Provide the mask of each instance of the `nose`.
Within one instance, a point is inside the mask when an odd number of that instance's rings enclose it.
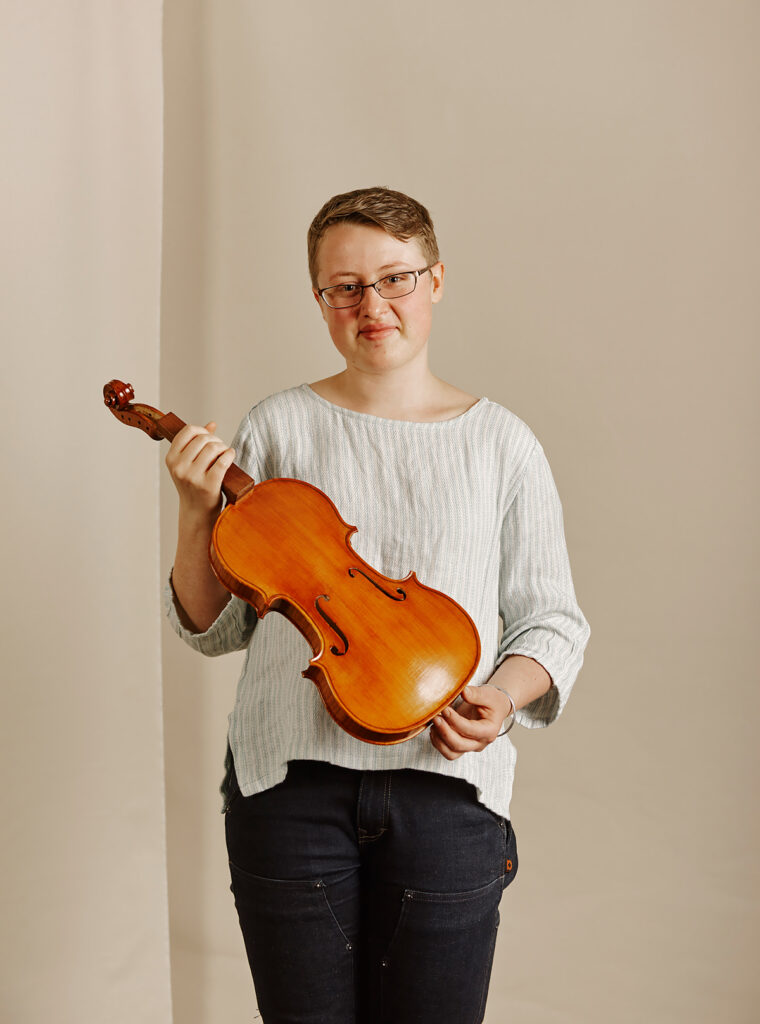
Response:
[[[387,306],[387,300],[381,297],[373,287],[368,287],[364,289],[360,309],[364,314],[373,318],[381,314]]]

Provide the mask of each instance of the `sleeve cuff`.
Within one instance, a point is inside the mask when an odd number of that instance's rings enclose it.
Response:
[[[207,656],[217,656],[245,648],[253,631],[256,619],[254,611],[243,601],[232,596],[213,623],[204,632],[196,632],[183,625],[178,614],[175,594],[170,574],[164,589],[164,607],[171,626],[181,639],[193,649]]]
[[[552,681],[550,688],[545,694],[517,710],[515,717],[516,722],[525,728],[545,728],[554,722],[564,710],[583,661],[583,654],[576,649],[569,655],[562,656],[556,651],[552,652],[550,642],[539,649],[525,644],[521,645],[517,644],[504,651],[496,661],[497,668],[508,656],[519,655],[531,658],[543,667],[550,676]]]

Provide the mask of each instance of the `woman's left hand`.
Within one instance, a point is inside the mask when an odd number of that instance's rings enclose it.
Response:
[[[496,738],[511,708],[509,700],[503,692],[495,687],[486,684],[478,686],[466,686],[462,692],[462,701],[456,708],[448,707],[432,722],[430,734],[432,744],[447,760],[453,760],[470,751],[481,751]]]

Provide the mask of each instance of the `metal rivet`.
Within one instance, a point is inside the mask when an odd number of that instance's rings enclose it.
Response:
[[[388,964],[389,963],[385,960],[383,960],[382,962],[381,960],[381,965],[383,968],[387,968]]]

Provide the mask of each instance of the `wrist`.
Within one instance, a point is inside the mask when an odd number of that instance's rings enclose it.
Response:
[[[501,729],[498,736],[502,736],[509,732],[514,724],[517,709],[514,698],[505,688],[493,683],[489,683],[493,688],[500,691],[505,697],[507,706]]]
[[[220,511],[220,507],[208,508],[189,507],[181,503],[179,509],[178,534],[185,539],[189,540],[199,538],[209,540]]]

